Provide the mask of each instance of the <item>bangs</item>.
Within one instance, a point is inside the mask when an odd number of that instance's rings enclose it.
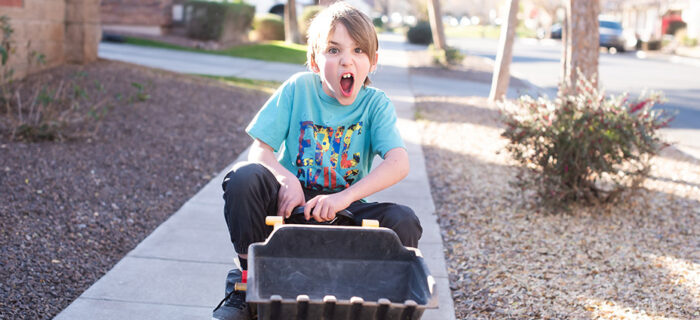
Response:
[[[337,20],[344,25],[349,32],[350,36],[358,47],[362,49],[365,54],[367,54],[372,64],[376,63],[375,59],[376,55],[375,54],[378,48],[378,41],[374,27],[370,24],[368,25],[364,20],[356,21],[363,18],[356,16],[346,16]],[[356,18],[358,19],[351,19]]]

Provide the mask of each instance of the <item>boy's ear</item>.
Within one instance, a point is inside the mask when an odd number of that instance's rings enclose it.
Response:
[[[370,66],[370,72],[374,72],[376,69],[378,62],[378,53],[375,53],[374,62],[375,63]]]
[[[309,66],[312,72],[317,73],[321,72],[320,71],[316,62],[315,63],[315,58],[311,58],[309,62]]]

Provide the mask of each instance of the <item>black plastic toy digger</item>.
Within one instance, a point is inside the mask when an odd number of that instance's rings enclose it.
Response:
[[[402,246],[398,237],[392,230],[378,227],[377,220],[363,220],[363,227],[354,226],[353,215],[347,211],[340,211],[334,221],[324,223],[302,224],[282,224],[282,217],[268,217],[266,222],[276,227],[265,242],[250,245],[248,255],[247,288],[237,287],[246,290],[246,301],[257,311],[258,319],[266,320],[271,319],[420,319],[425,309],[438,307],[434,280],[427,268],[419,250]],[[308,223],[304,218],[302,209],[297,208],[285,222]]]

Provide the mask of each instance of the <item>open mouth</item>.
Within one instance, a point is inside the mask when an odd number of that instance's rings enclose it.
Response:
[[[353,88],[354,82],[354,77],[352,73],[344,73],[341,77],[340,83],[341,87],[342,95],[346,97],[347,97],[351,96]]]

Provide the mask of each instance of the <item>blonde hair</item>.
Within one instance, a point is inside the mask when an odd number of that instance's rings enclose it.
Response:
[[[376,53],[378,49],[378,43],[377,34],[373,24],[368,16],[357,9],[342,1],[339,1],[318,13],[311,23],[308,32],[307,64],[310,68],[315,61],[317,53],[324,49],[328,43],[328,37],[335,29],[338,22],[342,23],[348,31],[349,35],[364,53],[368,55],[371,65],[376,64]],[[363,84],[368,86],[371,82],[368,75]]]

